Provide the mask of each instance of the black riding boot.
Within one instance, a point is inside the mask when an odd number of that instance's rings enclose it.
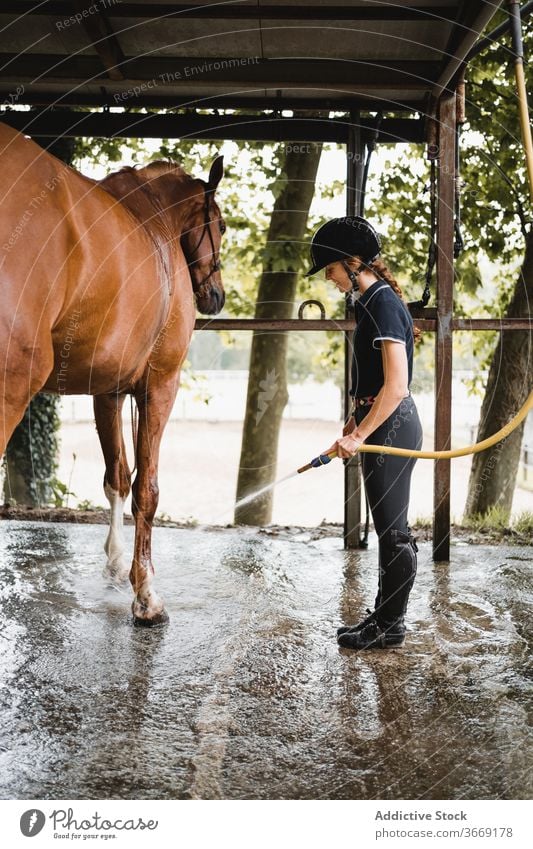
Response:
[[[379,585],[375,610],[358,625],[337,631],[339,645],[346,648],[359,649],[376,647],[383,648],[398,646],[404,642],[405,632],[404,620],[410,592],[416,576],[417,564],[416,553],[418,549],[414,538],[410,532],[406,533],[396,529],[391,529],[381,536],[379,543],[380,548]]]

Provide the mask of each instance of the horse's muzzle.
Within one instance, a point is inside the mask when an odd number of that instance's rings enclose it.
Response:
[[[202,314],[211,315],[217,314],[223,309],[225,302],[225,295],[224,291],[213,286],[210,286],[205,294],[196,293],[197,308]]]

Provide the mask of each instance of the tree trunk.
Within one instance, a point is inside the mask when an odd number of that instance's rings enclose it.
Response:
[[[305,235],[309,210],[313,198],[316,177],[322,146],[313,144],[287,146],[282,173],[285,181],[282,191],[276,198],[270,222],[255,312],[257,318],[292,319],[296,291],[300,250]],[[286,360],[288,340],[287,332],[254,331],[252,340],[246,408],[237,489],[237,500],[273,482],[276,476],[279,431],[283,412],[288,399]],[[235,524],[264,525],[271,521],[273,492],[269,492],[247,505],[235,509]],[[284,271],[276,270],[279,265]]]
[[[533,388],[533,357],[530,334],[526,331],[502,331],[490,367],[477,436],[478,442],[490,436],[504,426],[518,411]],[[465,513],[465,517],[486,513],[490,508],[497,505],[510,515],[518,468],[524,425],[523,423],[505,439],[483,452],[473,455]],[[526,250],[523,265],[507,313],[507,317],[525,317],[529,315],[533,296],[533,228],[526,237]]]
[[[60,399],[56,396],[40,393],[31,400],[22,420],[13,433],[7,446],[4,461],[5,478],[4,483],[4,500],[27,506],[39,506],[49,501],[51,496],[50,482],[56,472],[59,443],[58,435],[59,419],[58,414]],[[33,141],[48,149],[55,157],[70,165],[74,155],[75,139],[59,138],[50,145],[49,140],[35,137]]]

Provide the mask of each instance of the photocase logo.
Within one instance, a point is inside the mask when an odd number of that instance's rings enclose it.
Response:
[[[30,809],[21,815],[20,824],[20,828],[23,835],[27,837],[33,837],[40,833],[45,824],[46,818],[44,813],[37,809]]]

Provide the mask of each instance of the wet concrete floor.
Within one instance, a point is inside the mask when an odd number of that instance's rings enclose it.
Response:
[[[418,578],[411,598],[408,639],[402,650],[355,653],[338,649],[334,636],[337,625],[356,621],[373,598],[377,579],[375,542],[367,552],[343,552],[342,540],[289,529],[277,537],[254,529],[155,529],[154,540],[157,585],[172,620],[166,630],[134,630],[129,621],[130,592],[110,589],[101,576],[106,527],[4,521],[0,526],[0,665],[1,671],[0,798],[405,799],[453,799],[530,798],[533,789],[529,727],[531,700],[531,583],[533,548],[453,545],[451,564],[432,564],[429,543],[420,545]],[[125,528],[129,546],[134,529]]]

